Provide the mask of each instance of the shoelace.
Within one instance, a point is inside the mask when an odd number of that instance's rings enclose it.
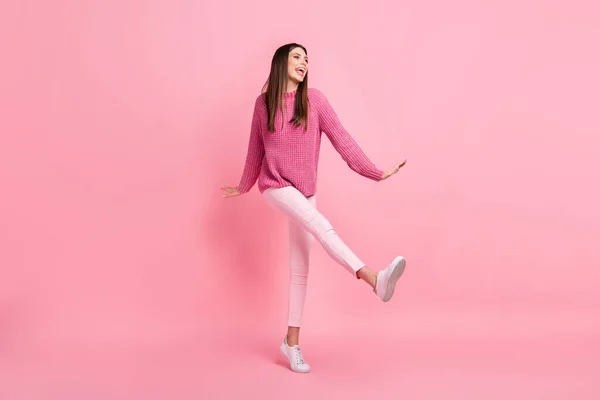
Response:
[[[305,362],[303,358],[302,353],[300,347],[294,347],[294,352],[296,360],[298,364],[304,364]]]

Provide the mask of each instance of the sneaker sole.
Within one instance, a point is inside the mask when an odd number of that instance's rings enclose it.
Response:
[[[401,256],[397,256],[391,264],[393,270],[388,281],[385,294],[382,300],[387,303],[392,297],[394,293],[396,284],[401,275],[402,275],[406,265],[406,260]]]

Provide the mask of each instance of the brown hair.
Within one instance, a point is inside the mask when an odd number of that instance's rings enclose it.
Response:
[[[286,90],[288,81],[288,61],[289,53],[294,49],[298,47],[307,52],[305,47],[296,43],[289,43],[278,48],[275,52],[272,58],[270,74],[267,81],[263,87],[263,92],[266,87],[265,98],[268,114],[268,122],[267,131],[275,131],[274,121],[277,108],[283,113],[282,98]],[[306,132],[308,125],[308,70],[303,81],[299,83],[295,97],[294,113],[290,121],[296,126],[298,126],[304,123]],[[282,127],[284,122],[282,118]]]

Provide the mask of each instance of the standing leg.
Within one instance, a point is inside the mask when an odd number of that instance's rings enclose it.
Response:
[[[302,320],[304,306],[307,290],[307,282],[309,270],[310,253],[312,246],[313,236],[294,221],[289,220],[289,292],[288,315],[288,330],[287,339],[290,346],[299,344],[299,332]],[[316,206],[315,196],[307,198],[312,207]]]

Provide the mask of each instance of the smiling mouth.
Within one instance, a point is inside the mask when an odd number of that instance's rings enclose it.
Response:
[[[296,69],[296,71],[300,76],[304,77],[306,73],[306,70],[303,68],[300,68]]]

